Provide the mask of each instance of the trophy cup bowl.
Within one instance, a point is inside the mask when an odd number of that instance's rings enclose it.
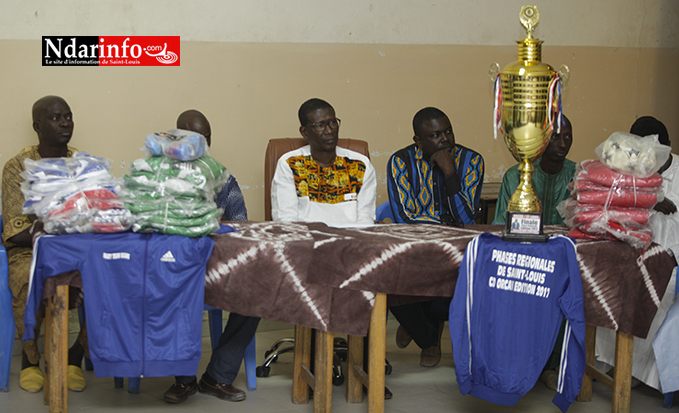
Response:
[[[506,145],[519,164],[521,175],[519,186],[509,200],[507,210],[514,212],[541,212],[541,205],[532,185],[533,162],[541,156],[548,144],[551,136],[552,128],[548,121],[549,101],[549,86],[556,72],[551,66],[541,62],[534,65],[528,66],[519,61],[507,66],[500,74],[500,80],[502,87],[502,112],[501,123]],[[525,46],[520,40],[519,47]]]

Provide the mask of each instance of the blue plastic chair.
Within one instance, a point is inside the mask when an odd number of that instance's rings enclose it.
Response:
[[[376,210],[376,221],[383,221],[388,218],[393,222],[395,222],[389,203],[389,201],[386,201],[378,206]]]
[[[248,391],[256,391],[256,342],[254,336],[251,342],[246,349],[244,357]],[[219,339],[223,331],[222,320],[222,310],[214,308],[204,303],[204,310],[208,312],[212,350],[219,344]],[[130,377],[128,380],[128,393],[138,394],[140,386],[140,377]],[[114,384],[115,388],[122,388],[124,385],[124,378],[120,377],[114,377]],[[86,369],[92,370],[90,361],[86,359]],[[84,314],[80,308],[79,313],[81,324],[84,317]]]
[[[9,287],[8,274],[8,266],[6,250],[2,244],[0,244],[0,391],[8,392],[9,388],[9,381],[14,342],[16,331],[13,314],[12,305],[12,294]],[[2,232],[2,215],[0,215],[0,232]]]

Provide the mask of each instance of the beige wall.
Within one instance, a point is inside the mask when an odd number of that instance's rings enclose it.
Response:
[[[267,141],[273,137],[298,136],[297,108],[308,97],[321,97],[332,103],[343,122],[340,135],[368,140],[379,179],[378,202],[386,200],[385,168],[390,153],[412,142],[411,116],[423,106],[437,106],[450,115],[458,142],[477,150],[486,158],[486,181],[499,181],[504,171],[515,162],[501,141],[492,140],[492,87],[487,75],[489,64],[497,61],[503,66],[517,59],[514,41],[522,36],[517,17],[521,2],[510,2],[497,11],[489,1],[472,6],[470,2],[452,1],[436,8],[422,1],[324,2],[294,0],[278,1],[242,1],[199,1],[192,10],[181,9],[186,2],[166,2],[166,11],[154,14],[149,9],[161,2],[98,2],[88,9],[85,2],[65,1],[65,7],[43,6],[41,2],[23,2],[1,17],[5,22],[0,27],[2,142],[0,146],[0,165],[36,139],[30,122],[30,107],[37,98],[50,93],[63,96],[73,108],[76,126],[72,144],[82,150],[114,159],[113,174],[122,175],[131,161],[144,155],[139,150],[147,133],[172,128],[177,115],[186,108],[197,108],[207,115],[213,126],[212,154],[236,175],[245,195],[251,219],[263,220],[263,156]],[[565,112],[573,121],[575,141],[569,157],[576,161],[594,157],[593,149],[614,131],[627,130],[636,117],[652,113],[667,124],[675,149],[679,143],[679,81],[675,73],[679,64],[676,1],[603,1],[595,7],[584,1],[550,2],[540,5],[543,19],[535,35],[545,40],[542,60],[556,67],[567,63],[572,76],[564,97]],[[182,35],[181,67],[40,67],[40,35]],[[100,26],[90,22],[102,14]],[[554,12],[564,17],[555,23]],[[429,23],[435,30],[422,28]]]
[[[44,35],[180,35],[188,41],[306,43],[441,44],[488,45],[507,45],[525,34],[518,22],[519,9],[525,4],[538,4],[541,14],[539,36],[553,45],[625,47],[678,47],[679,2],[675,0],[543,0],[536,2],[521,0],[450,0],[440,1],[418,0],[271,0],[118,0],[114,1],[71,0],[49,1],[29,0],[17,1],[1,0],[2,12],[0,16],[0,39],[34,39]]]

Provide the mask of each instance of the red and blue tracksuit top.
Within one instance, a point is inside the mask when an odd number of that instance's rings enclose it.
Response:
[[[470,241],[460,268],[454,297],[450,305],[449,323],[458,385],[463,395],[469,394],[497,404],[516,405],[520,397],[534,387],[553,350],[564,316],[566,323],[556,395],[552,401],[565,413],[579,392],[585,367],[585,325],[582,283],[574,243],[569,237],[553,236],[545,243],[504,242],[500,237],[489,234],[482,234]]]

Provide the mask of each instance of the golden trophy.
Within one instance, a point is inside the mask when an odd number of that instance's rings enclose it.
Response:
[[[542,41],[533,37],[533,33],[539,22],[540,13],[536,6],[522,6],[519,16],[520,21],[526,32],[526,38],[518,41],[518,60],[508,65],[500,72],[498,63],[492,65],[489,73],[495,84],[494,130],[497,135],[498,128],[503,135],[508,148],[519,163],[520,181],[519,186],[508,202],[506,225],[503,238],[507,240],[538,242],[546,241],[542,227],[542,207],[532,185],[533,162],[539,158],[548,145],[553,129],[559,129],[562,123],[561,104],[561,84],[568,79],[568,67],[562,66],[558,73],[548,64],[541,62],[541,49]]]

